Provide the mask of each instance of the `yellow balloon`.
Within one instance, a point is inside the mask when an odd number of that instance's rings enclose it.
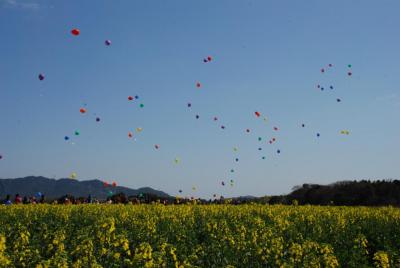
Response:
[[[75,179],[77,176],[78,175],[74,172],[72,173],[71,173],[70,177],[71,179]]]

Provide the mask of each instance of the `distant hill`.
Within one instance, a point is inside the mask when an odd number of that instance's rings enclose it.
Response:
[[[105,187],[102,181],[98,180],[93,180],[81,181],[70,179],[53,179],[42,177],[29,176],[29,177],[9,179],[0,179],[0,199],[3,199],[8,193],[13,197],[17,193],[23,196],[34,196],[36,193],[40,192],[45,195],[47,199],[59,198],[60,197],[68,194],[77,197],[86,197],[90,194],[94,197],[100,199],[106,199],[110,190],[114,193],[123,193],[128,196],[143,194],[150,194],[165,198],[170,197],[167,193],[147,187],[136,189],[132,189],[120,186],[114,187],[109,186]]]
[[[301,186],[294,187],[294,191],[285,197],[287,203],[291,203],[293,200],[297,200],[301,204],[326,205],[332,204],[339,205],[345,205],[382,206],[387,205],[400,206],[400,180],[377,180],[373,181],[367,180],[362,180],[360,181],[341,181],[328,185],[308,184],[304,184]]]

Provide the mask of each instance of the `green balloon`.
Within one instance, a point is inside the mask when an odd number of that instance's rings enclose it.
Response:
[[[350,64],[348,64],[348,67],[351,68],[353,66]]]
[[[140,103],[140,108],[143,108],[144,106],[143,102],[141,105]]]
[[[77,136],[81,134],[80,133],[79,131],[75,131],[75,135]]]
[[[263,139],[260,137],[258,137],[258,141],[261,141]]]

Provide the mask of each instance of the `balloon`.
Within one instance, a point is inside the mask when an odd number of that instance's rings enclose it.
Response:
[[[80,135],[80,132],[79,131],[75,131],[75,135],[78,136]]]
[[[103,182],[103,186],[106,187],[110,186],[109,185],[108,182]]]
[[[221,182],[222,186],[225,186],[225,182],[223,181]]]
[[[321,91],[325,90],[324,89],[324,87],[321,87]]]
[[[320,137],[320,133],[315,134],[318,136],[316,137]]]
[[[318,83],[317,88],[319,89],[321,87]]]
[[[258,141],[261,141],[263,139],[260,137],[258,137]]]
[[[270,139],[269,143],[272,144],[272,141]]]
[[[140,108],[143,108],[144,106],[144,104],[142,102],[140,105]]]
[[[346,135],[349,135],[351,133],[347,130],[343,130],[339,133]]]
[[[351,76],[352,74],[352,72],[348,72],[348,76]]]
[[[143,130],[141,129],[143,128],[140,127],[136,128],[137,133],[138,132],[141,132]]]
[[[115,187],[117,186],[116,182],[112,182],[112,186]]]
[[[128,96],[128,100],[131,101],[133,100],[133,97],[132,96]]]
[[[215,194],[213,194],[213,196],[215,199],[217,195]]]
[[[133,136],[132,132],[128,132],[128,137],[130,138],[134,137]]]
[[[110,198],[113,194],[114,193],[110,190],[108,193],[108,195]]]
[[[237,158],[235,158],[235,161],[238,162],[240,160]]]
[[[100,122],[100,118],[98,116],[96,119],[96,122]]]
[[[0,154],[0,161],[3,157],[2,154],[1,156]]]
[[[35,196],[39,198],[42,197],[43,194],[40,192],[38,192],[34,195],[37,195]]]
[[[180,189],[179,192],[180,193],[184,192]]]
[[[305,124],[300,125],[304,128],[305,126]]]
[[[249,133],[250,131],[250,129],[246,129],[246,132]]]
[[[86,109],[82,108],[80,109],[80,113],[84,114],[85,112],[86,114]]]
[[[203,59],[203,62],[206,63],[209,61],[207,59]]]
[[[233,147],[233,151],[236,151],[234,152],[238,151],[238,147]]]
[[[196,115],[196,119],[199,119],[199,115]]]
[[[196,191],[196,187],[192,187],[192,190],[195,191]]]
[[[277,152],[279,155],[281,151],[278,149]]]
[[[216,117],[214,117],[213,120],[216,121],[219,119]]]
[[[181,163],[180,162],[180,158],[176,157],[174,160],[175,164]]]
[[[330,67],[334,66],[332,64],[328,64],[329,68]]]
[[[255,115],[258,117],[260,117],[261,114],[257,111],[256,110]]]
[[[110,46],[111,44],[111,40],[105,40],[105,44],[106,46]]]
[[[212,61],[212,57],[210,56],[208,56],[207,59],[208,61]]]
[[[273,143],[275,141],[277,140],[274,138],[272,138]]]
[[[333,89],[333,86],[331,84],[330,89]]]
[[[72,173],[71,173],[70,177],[71,179],[75,179],[77,176],[78,175],[74,172]]]
[[[272,128],[276,131],[278,131],[278,128],[276,127]]]
[[[139,99],[139,96],[137,95],[136,94],[135,99]]]
[[[325,71],[325,69],[323,67],[321,70],[321,73],[324,73]]]
[[[199,82],[197,82],[196,85],[197,88],[200,88],[201,87],[201,83]]]
[[[262,156],[263,161],[265,159],[267,158],[264,156]]]
[[[341,99],[337,98],[336,100],[337,102],[341,102]]]
[[[230,172],[233,173],[234,171],[234,169],[231,169]]]
[[[188,103],[187,106],[188,107],[190,108],[192,105],[191,103]]]
[[[348,68],[351,68],[353,66],[350,64],[348,64]]]
[[[80,30],[75,28],[76,29],[72,29],[71,32],[72,35],[77,36],[80,34]]]
[[[154,147],[156,148],[154,149],[159,149],[159,145],[156,144]]]
[[[70,137],[66,136],[65,135],[64,140],[68,141],[66,140],[69,140],[69,138]]]
[[[260,151],[263,149],[260,147],[257,149]]]
[[[46,77],[42,74],[39,74],[38,77],[40,81],[44,80],[45,78]]]
[[[221,129],[225,129],[225,125],[224,127],[222,124]]]

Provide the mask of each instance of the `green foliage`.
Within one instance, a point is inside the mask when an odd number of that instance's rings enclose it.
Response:
[[[181,267],[365,267],[398,267],[400,256],[400,210],[392,207],[381,208],[351,207],[288,206],[278,205],[274,206],[252,205],[235,206],[231,205],[192,205],[166,206],[157,205],[92,205],[58,206],[45,205],[0,207],[0,267]]]

